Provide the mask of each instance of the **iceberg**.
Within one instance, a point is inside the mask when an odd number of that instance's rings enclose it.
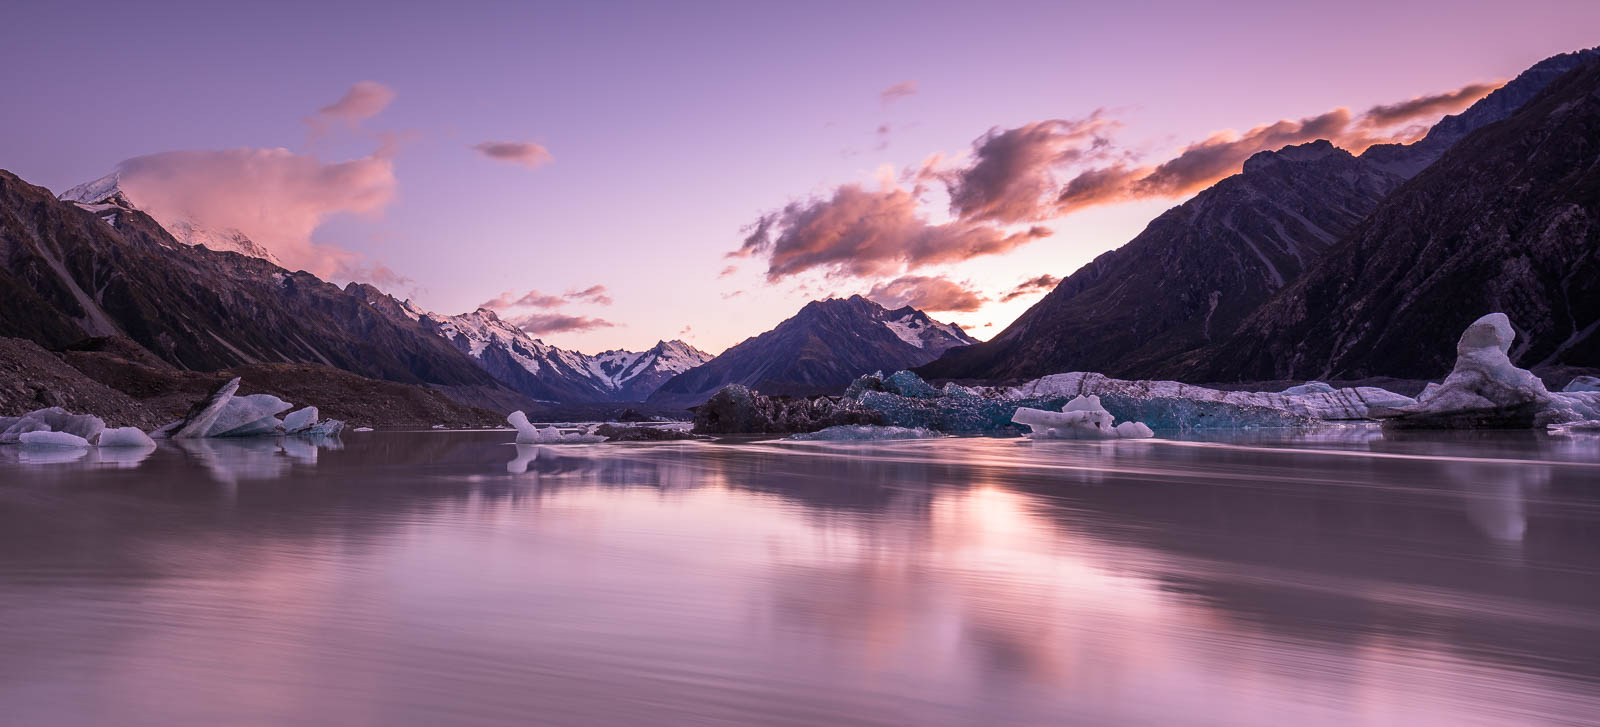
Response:
[[[99,435],[98,446],[102,448],[149,447],[154,447],[155,443],[146,433],[136,427],[107,428]]]
[[[22,434],[30,432],[64,432],[91,442],[96,440],[105,427],[102,419],[89,415],[74,415],[59,406],[32,411],[19,417],[10,417],[0,418],[0,443],[18,443]]]
[[[913,428],[889,426],[861,425],[835,425],[815,432],[794,434],[786,439],[794,441],[879,441],[938,438],[946,435],[924,428]]]
[[[1444,381],[1426,388],[1413,405],[1398,407],[1385,418],[1385,425],[1394,428],[1532,428],[1536,423],[1581,418],[1588,404],[1589,395],[1582,393],[1563,394],[1559,401],[1534,374],[1513,364],[1507,354],[1516,334],[1507,316],[1498,312],[1485,315],[1469,325],[1458,340],[1456,364]]]
[[[507,420],[517,431],[515,442],[519,444],[568,444],[597,443],[606,441],[606,437],[589,433],[564,433],[555,426],[540,428],[530,423],[524,411],[518,410],[508,416]]]
[[[23,433],[19,436],[19,443],[26,448],[42,449],[55,448],[87,448],[91,445],[88,440],[78,435],[67,432],[51,431],[31,431]]]
[[[1027,436],[1037,439],[1094,439],[1147,438],[1153,436],[1153,431],[1143,423],[1130,421],[1115,426],[1113,416],[1101,403],[1100,397],[1093,395],[1080,395],[1065,404],[1060,412],[1021,407],[1013,414],[1012,421],[1029,427],[1031,431]]]
[[[208,436],[209,431],[239,387],[242,379],[235,377],[221,386],[193,408],[170,435],[174,439],[202,438]]]
[[[283,420],[283,425],[285,433],[295,433],[307,430],[317,423],[319,412],[316,406],[308,406],[286,415]]]

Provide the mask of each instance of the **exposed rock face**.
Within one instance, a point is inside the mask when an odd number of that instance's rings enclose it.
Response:
[[[693,432],[699,434],[788,434],[818,431],[826,427],[842,425],[883,425],[882,415],[862,408],[852,399],[826,396],[801,398],[762,396],[739,384],[730,384],[718,391],[703,404],[694,408]]]
[[[498,382],[442,339],[397,324],[362,300],[305,272],[289,272],[261,259],[181,244],[149,216],[135,209],[118,209],[114,225],[95,213],[57,199],[47,191],[0,170],[0,304],[8,313],[0,318],[0,334],[28,338],[48,348],[61,350],[90,337],[124,336],[176,368],[207,371],[263,362],[318,363],[365,376],[412,384],[499,387]]]
[[[1476,130],[1393,194],[1341,245],[1242,324],[1237,335],[1199,353],[1179,368],[1190,380],[1254,380],[1276,378],[1359,378],[1368,374],[1428,378],[1451,369],[1455,334],[1486,313],[1500,310],[1517,323],[1518,343],[1509,350],[1510,360],[1528,368],[1560,364],[1579,366],[1600,363],[1600,118],[1600,59],[1568,72],[1506,120]]]
[[[1126,246],[1104,254],[1070,276],[991,341],[955,351],[916,371],[929,378],[1022,379],[1066,371],[1096,371],[1125,378],[1152,378],[1164,375],[1173,356],[1229,335],[1239,322],[1358,224],[1402,179],[1370,166],[1323,140],[1251,157],[1240,174],[1222,180],[1193,199],[1162,214]]]
[[[0,338],[0,417],[19,416],[38,409],[59,406],[71,411],[92,412],[114,426],[129,425],[150,429],[171,420],[127,394],[90,378],[67,363],[60,356],[44,350],[31,341],[13,338]]]
[[[707,363],[668,380],[648,399],[651,403],[687,406],[700,403],[724,386],[735,383],[774,395],[804,396],[840,392],[858,376],[875,371],[894,371],[926,363],[948,350],[976,342],[955,325],[935,322],[922,312],[909,307],[890,310],[860,296],[811,302],[772,330],[738,344]]]

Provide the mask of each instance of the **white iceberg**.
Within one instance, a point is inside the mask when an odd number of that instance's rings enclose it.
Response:
[[[1029,437],[1037,439],[1094,439],[1147,438],[1153,436],[1153,432],[1148,426],[1138,422],[1125,422],[1121,425],[1114,425],[1112,415],[1101,404],[1100,397],[1093,395],[1080,395],[1068,402],[1060,412],[1021,407],[1013,414],[1012,421],[1030,427]]]
[[[294,433],[306,430],[317,423],[319,414],[317,407],[313,406],[308,406],[288,414],[283,419],[284,432]]]
[[[182,421],[176,430],[171,432],[171,438],[176,439],[206,438],[212,426],[222,414],[224,409],[237,391],[241,382],[241,378],[235,377],[214,392]],[[169,431],[169,427],[163,427],[162,431]]]
[[[507,421],[517,430],[515,442],[519,444],[564,444],[597,443],[606,441],[607,437],[586,433],[564,433],[554,426],[542,428],[537,427],[530,422],[523,411],[517,410],[508,416]]]
[[[60,407],[52,407],[33,411],[18,417],[8,417],[0,418],[0,443],[18,443],[22,434],[29,432],[59,432],[71,434],[92,443],[105,428],[104,423],[100,418],[86,414],[80,415],[71,413]]]
[[[42,449],[55,448],[86,448],[91,445],[85,438],[68,432],[46,431],[30,431],[20,434],[19,439],[20,444],[26,448]]]
[[[1226,391],[1173,381],[1116,379],[1094,372],[1070,372],[1051,375],[1002,390],[1004,398],[1020,399],[1094,395],[1117,398],[1119,402],[1163,400],[1172,402],[1185,401],[1197,405],[1196,413],[1211,409],[1230,421],[1202,422],[1160,422],[1159,428],[1230,428],[1256,426],[1268,427],[1281,426],[1296,417],[1327,421],[1369,420],[1373,411],[1413,405],[1416,399],[1375,387],[1351,387],[1303,393],[1290,393],[1303,387],[1293,387],[1283,392]],[[1319,389],[1318,382],[1308,382],[1304,387]]]
[[[233,396],[225,405],[205,436],[210,437],[239,437],[275,434],[283,428],[283,424],[275,415],[292,408],[292,404],[270,394],[256,394],[245,396]]]
[[[1491,313],[1478,319],[1463,332],[1457,344],[1457,359],[1451,372],[1442,383],[1427,386],[1413,406],[1399,407],[1385,425],[1406,428],[1529,428],[1537,425],[1588,418],[1591,413],[1600,416],[1600,394],[1583,392],[1551,394],[1538,376],[1511,363],[1508,353],[1516,335],[1508,318],[1502,313]]]
[[[371,427],[367,427],[363,426],[354,428],[353,431],[358,432],[371,432],[375,430]]]
[[[155,447],[154,441],[143,431],[136,427],[106,428],[100,435],[97,443],[100,448],[132,448]]]

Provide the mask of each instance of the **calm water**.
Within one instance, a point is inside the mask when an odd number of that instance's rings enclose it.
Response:
[[[716,444],[512,446],[508,432],[347,434],[341,449],[277,442],[199,442],[105,462],[0,451],[0,723],[22,725],[976,724],[1436,725],[1600,724],[1600,439],[1558,439],[1540,435],[1402,439],[1351,430],[1297,441],[1048,443],[968,439],[865,445]]]

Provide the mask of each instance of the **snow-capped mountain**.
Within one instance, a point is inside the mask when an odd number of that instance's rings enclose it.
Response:
[[[176,241],[193,246],[202,245],[211,250],[236,252],[282,265],[270,251],[251,240],[236,228],[212,228],[197,220],[186,217],[165,215],[159,217],[150,214]],[[114,172],[96,180],[70,188],[58,196],[62,201],[71,202],[95,214],[115,227],[119,215],[132,210],[142,210],[122,186],[119,173]]]
[[[846,299],[815,300],[772,330],[738,344],[712,360],[666,381],[648,400],[655,405],[690,406],[700,403],[729,382],[743,384],[766,394],[806,395],[841,391],[859,375],[876,371],[890,372],[930,362],[948,350],[977,342],[955,325],[933,321],[925,313],[908,306],[891,311],[859,295]]]
[[[557,348],[535,338],[486,307],[461,315],[445,315],[424,311],[408,301],[399,301],[370,285],[354,284],[350,288],[366,298],[370,305],[394,319],[405,319],[444,339],[506,385],[538,400],[565,402],[644,401],[663,381],[710,360],[711,356],[681,341],[662,341],[644,352],[615,350],[593,355]]]

